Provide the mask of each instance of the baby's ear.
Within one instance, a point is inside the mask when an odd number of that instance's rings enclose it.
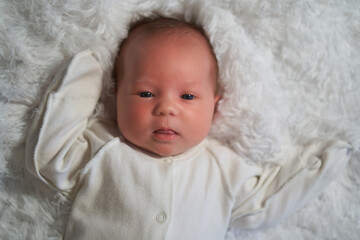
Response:
[[[214,115],[217,111],[218,107],[218,102],[221,98],[221,96],[220,95],[216,95],[214,99],[215,100],[214,111]]]
[[[215,98],[215,104],[216,106],[218,102],[221,98],[221,96],[220,95],[216,95]]]

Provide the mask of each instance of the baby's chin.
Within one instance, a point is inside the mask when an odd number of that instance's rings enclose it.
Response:
[[[175,143],[156,143],[149,146],[137,146],[139,147],[146,151],[159,157],[169,157],[179,155],[190,150],[190,149],[195,146],[185,146],[179,145]]]

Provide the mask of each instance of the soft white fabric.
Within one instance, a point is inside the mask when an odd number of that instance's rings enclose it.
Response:
[[[67,226],[65,239],[198,239],[215,240],[224,239],[229,225],[236,230],[262,227],[274,225],[316,196],[337,176],[346,165],[352,150],[351,146],[343,141],[321,142],[313,143],[302,149],[294,149],[288,152],[286,164],[279,166],[268,165],[262,167],[249,165],[239,156],[215,140],[205,140],[197,146],[177,156],[159,157],[144,152],[120,138],[117,130],[112,122],[95,119],[89,120],[101,93],[102,71],[91,51],[87,50],[76,55],[65,72],[60,72],[51,87],[52,91],[37,112],[29,132],[27,143],[26,160],[28,170],[51,186],[74,196],[74,202]]]
[[[283,223],[267,230],[251,231],[241,231],[229,235],[228,239],[264,239],[268,240],[309,239],[313,240],[334,239],[358,240],[360,233],[360,93],[360,13],[360,1],[348,0],[341,1],[305,0],[238,0],[234,1],[214,0],[101,0],[64,1],[32,0],[20,1],[0,0],[0,239],[59,239],[68,219],[68,201],[64,196],[48,189],[25,170],[25,139],[39,102],[53,77],[53,73],[58,71],[64,60],[87,48],[93,49],[104,71],[103,92],[100,100],[112,109],[113,104],[111,70],[119,43],[127,34],[129,23],[143,16],[157,14],[191,20],[203,25],[213,45],[220,64],[220,86],[225,90],[211,135],[226,142],[248,162],[280,162],[288,159],[280,157],[293,149],[305,146],[317,139],[329,139],[338,137],[351,143],[354,148],[354,155],[342,175],[319,196]]]

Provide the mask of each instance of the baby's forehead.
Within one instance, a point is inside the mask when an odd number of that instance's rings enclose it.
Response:
[[[120,50],[119,56],[123,61],[132,57],[136,56],[141,53],[152,51],[151,54],[152,56],[159,55],[159,52],[150,49],[160,49],[158,48],[166,49],[167,46],[171,46],[167,53],[171,55],[172,51],[171,49],[191,49],[195,50],[191,52],[187,52],[187,54],[192,54],[197,57],[196,53],[202,52],[202,56],[207,56],[210,61],[213,62],[215,72],[217,72],[217,62],[216,58],[213,53],[212,48],[205,37],[200,33],[192,29],[185,28],[177,29],[161,29],[161,31],[157,29],[151,31],[147,31],[146,29],[139,28],[131,32]],[[137,60],[141,61],[141,58]]]

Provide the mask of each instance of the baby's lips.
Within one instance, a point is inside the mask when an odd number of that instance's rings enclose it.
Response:
[[[158,129],[154,131],[153,132],[153,137],[159,141],[161,142],[165,142],[167,143],[171,142],[179,137],[179,134],[175,131],[171,129]]]
[[[153,133],[157,134],[170,135],[177,135],[179,134],[175,131],[171,129],[158,129],[153,132]]]

